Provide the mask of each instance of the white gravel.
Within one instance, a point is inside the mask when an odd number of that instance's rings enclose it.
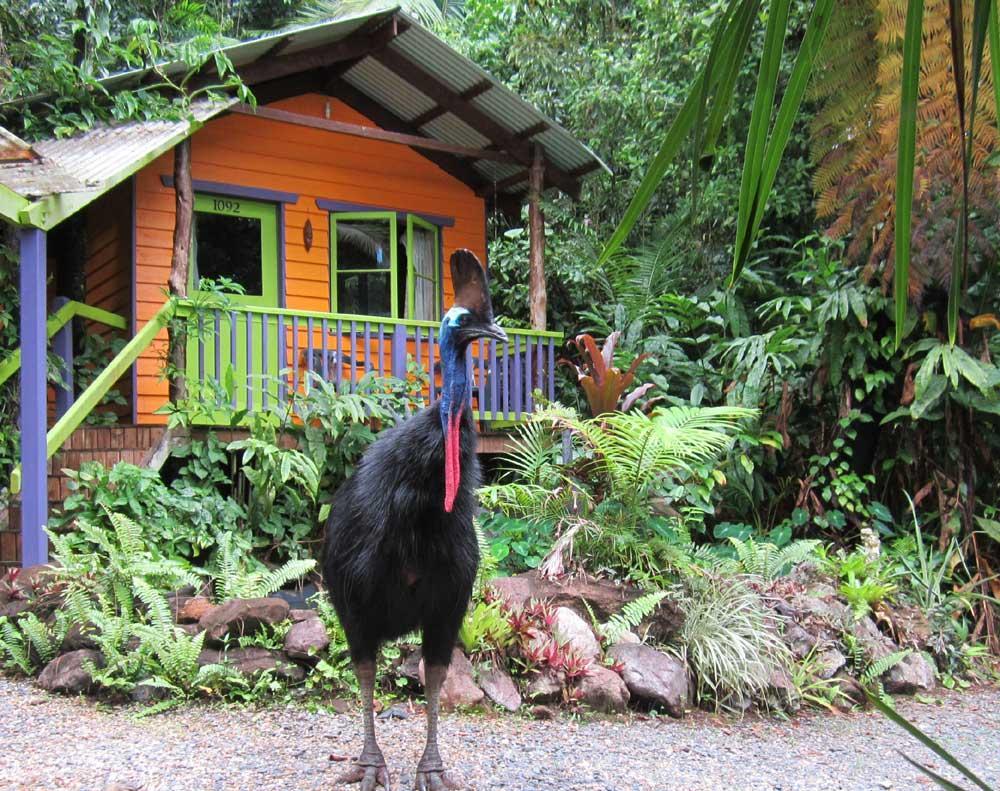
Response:
[[[442,723],[442,753],[478,791],[627,791],[672,789],[742,791],[806,791],[930,789],[934,786],[901,758],[899,749],[944,771],[939,760],[875,713],[844,715],[804,715],[790,721],[750,718],[740,721],[697,714],[681,722],[640,717],[580,720],[569,716],[545,723],[499,714],[445,716]],[[360,750],[358,716],[310,712],[297,705],[257,709],[195,705],[150,718],[134,719],[135,709],[102,707],[88,700],[52,697],[25,682],[0,679],[0,789],[47,791],[58,789],[172,791],[306,791],[335,788],[333,779],[344,766],[329,759]],[[945,696],[939,706],[900,701],[901,710],[931,734],[942,739],[988,781],[1000,786],[1000,691],[991,689]],[[412,788],[413,770],[422,747],[424,717],[418,712],[408,719],[378,722],[378,735],[398,789]]]

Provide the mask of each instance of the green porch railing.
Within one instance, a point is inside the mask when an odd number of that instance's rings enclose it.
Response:
[[[68,301],[52,314],[47,321],[47,338],[50,339],[74,318],[78,317],[93,320],[115,329],[125,330],[129,327],[127,320],[123,317],[99,308],[75,301]],[[0,386],[20,369],[21,352],[18,348],[0,363]]]
[[[168,323],[176,308],[175,301],[167,301],[136,335],[129,341],[47,432],[46,441],[47,458],[51,458],[82,423],[116,382],[148,347],[162,328]],[[15,494],[20,490],[20,465],[12,474],[11,489]]]
[[[177,310],[197,324],[188,341],[187,380],[207,384],[213,383],[230,393],[232,409],[251,411],[286,408],[289,393],[308,389],[311,375],[352,388],[368,373],[406,377],[408,358],[430,374],[424,400],[433,401],[440,391],[438,322],[228,304],[214,305],[203,303],[196,310],[191,302],[183,302]],[[468,350],[467,365],[471,404],[476,419],[494,424],[519,420],[533,410],[536,390],[549,400],[555,399],[555,351],[563,337],[561,333],[507,328],[507,342],[479,339]]]

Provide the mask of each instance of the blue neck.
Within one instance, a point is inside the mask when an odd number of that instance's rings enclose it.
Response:
[[[464,348],[459,348],[455,342],[455,333],[446,319],[442,326],[439,342],[443,378],[441,398],[439,404],[442,426],[447,432],[448,417],[461,413],[467,401],[468,395],[468,383],[466,371]]]

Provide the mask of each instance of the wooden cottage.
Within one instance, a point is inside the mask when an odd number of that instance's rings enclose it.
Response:
[[[591,151],[418,23],[391,10],[278,32],[224,50],[258,101],[256,109],[231,100],[196,102],[191,119],[100,126],[77,136],[25,144],[5,131],[0,138],[0,216],[18,227],[20,243],[21,353],[0,362],[0,381],[20,372],[22,401],[21,552],[12,535],[0,536],[0,560],[42,561],[48,555],[44,527],[50,502],[66,494],[46,470],[76,465],[85,458],[138,460],[160,432],[169,391],[161,373],[166,345],[166,293],[175,225],[174,150],[190,138],[194,201],[190,288],[194,302],[203,280],[236,283],[242,292],[198,315],[199,331],[187,343],[187,378],[194,392],[224,392],[234,407],[252,410],[280,408],[314,376],[352,384],[369,372],[403,375],[410,360],[429,373],[428,399],[435,397],[436,332],[453,293],[447,263],[451,251],[466,247],[487,263],[486,221],[490,211],[516,211],[528,196],[536,218],[538,193],[552,187],[577,196],[581,178],[605,166]],[[535,387],[552,396],[557,333],[544,331],[544,278],[532,278],[535,330],[511,330],[508,344],[482,343],[468,357],[474,382],[473,407],[484,425],[518,420],[529,409]],[[46,348],[70,363],[82,333],[124,332],[128,344],[88,387],[46,387]],[[81,424],[112,386],[124,396],[116,427],[84,432]],[[104,80],[110,91],[128,91],[148,75],[134,71]],[[542,237],[536,232],[532,241],[534,264],[541,276]]]

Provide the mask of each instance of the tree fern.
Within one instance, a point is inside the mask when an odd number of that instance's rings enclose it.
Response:
[[[852,238],[847,254],[856,261],[867,261],[867,274],[880,273],[884,284],[891,282],[895,228],[897,139],[900,120],[901,48],[906,20],[906,0],[844,0],[833,18],[812,93],[821,105],[812,126],[813,149],[819,159],[816,174],[817,214],[831,219],[830,234]],[[924,0],[918,105],[912,239],[913,247],[908,292],[915,298],[929,282],[948,289],[956,218],[960,209],[963,135],[956,110],[956,89],[950,50],[949,0]],[[976,109],[976,127],[972,136],[973,167],[969,175],[970,249],[991,255],[984,232],[1000,219],[995,195],[1000,182],[996,169],[987,166],[987,160],[1000,144],[991,74],[988,64],[982,71]],[[966,95],[971,96],[971,58],[966,58]],[[964,15],[966,43],[971,42],[972,13]]]
[[[621,611],[613,615],[610,619],[599,626],[600,635],[606,643],[612,644],[620,640],[624,633],[636,628],[650,615],[656,610],[660,603],[667,595],[665,591],[651,591],[624,605]]]

